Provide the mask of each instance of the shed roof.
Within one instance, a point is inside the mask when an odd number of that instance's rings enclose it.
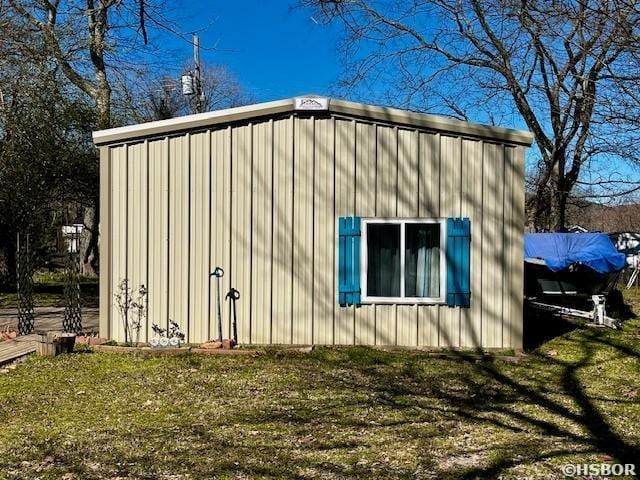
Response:
[[[461,121],[445,117],[425,114],[399,109],[371,105],[324,97],[307,96],[286,99],[190,115],[169,119],[97,131],[92,134],[96,145],[121,143],[133,140],[210,127],[222,124],[291,113],[334,114],[419,128],[460,135],[483,138],[508,143],[531,145],[533,137],[530,132]],[[311,108],[305,105],[305,101],[318,100]]]

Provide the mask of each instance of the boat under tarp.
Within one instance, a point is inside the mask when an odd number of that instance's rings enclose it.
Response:
[[[625,266],[625,256],[617,251],[607,234],[595,233],[534,233],[525,235],[524,248],[525,274],[525,294],[526,298],[554,299],[556,303],[576,305],[590,299],[594,295],[607,295],[615,285],[619,273]]]

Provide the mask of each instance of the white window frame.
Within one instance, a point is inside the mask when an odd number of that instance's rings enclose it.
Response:
[[[404,218],[382,217],[362,218],[360,256],[360,281],[362,293],[361,298],[361,303],[366,304],[444,304],[446,295],[446,218]],[[440,297],[405,297],[405,234],[407,224],[440,224]],[[369,296],[367,288],[368,254],[367,228],[368,224],[389,224],[400,225],[400,268],[401,272],[400,285],[401,297],[389,297]]]

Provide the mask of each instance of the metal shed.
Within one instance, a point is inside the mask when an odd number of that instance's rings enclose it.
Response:
[[[215,284],[208,274],[217,266],[224,268],[223,293],[235,286],[242,294],[238,304],[238,332],[240,344],[347,344],[445,347],[522,348],[523,305],[524,156],[533,136],[528,132],[462,122],[451,119],[321,97],[307,97],[270,102],[95,132],[94,141],[100,149],[101,268],[100,273],[100,335],[123,341],[123,327],[114,304],[114,293],[122,278],[148,287],[148,319],[141,336],[143,341],[151,336],[151,322],[166,326],[170,318],[180,324],[190,343],[216,338]],[[222,314],[225,336],[230,335],[227,301]]]

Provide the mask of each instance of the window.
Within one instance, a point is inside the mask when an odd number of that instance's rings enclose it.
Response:
[[[444,301],[445,257],[444,248],[446,230],[444,220],[438,219],[383,219],[372,218],[362,219],[361,268],[361,281],[364,303],[440,303]]]

